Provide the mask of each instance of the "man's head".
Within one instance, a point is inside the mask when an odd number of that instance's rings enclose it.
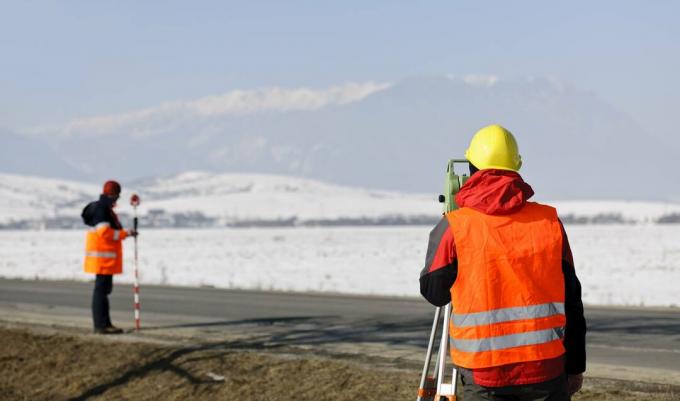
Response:
[[[115,201],[119,198],[121,190],[121,185],[117,182],[113,180],[110,180],[105,182],[103,188],[102,193]]]
[[[521,168],[522,162],[517,143],[512,133],[500,125],[490,125],[479,130],[472,139],[470,145],[465,154],[466,159],[471,163],[471,173],[473,167],[480,170],[489,169],[497,169],[513,171],[517,172]]]

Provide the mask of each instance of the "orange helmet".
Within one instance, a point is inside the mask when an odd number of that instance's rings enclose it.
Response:
[[[116,196],[120,195],[121,190],[121,186],[118,182],[113,180],[109,180],[104,183],[103,190],[103,194],[109,196]]]

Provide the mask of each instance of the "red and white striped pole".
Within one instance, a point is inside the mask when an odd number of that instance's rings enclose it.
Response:
[[[134,302],[134,311],[135,329],[140,331],[140,311],[141,309],[139,293],[140,293],[138,275],[138,248],[137,235],[134,238],[134,280],[133,284]],[[130,202],[133,207],[134,213],[134,230],[137,231],[138,227],[137,207],[140,203],[140,198],[136,193],[131,196]]]

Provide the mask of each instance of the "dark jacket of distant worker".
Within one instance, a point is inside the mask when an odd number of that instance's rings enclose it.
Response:
[[[115,181],[108,181],[104,184],[103,191],[98,201],[92,202],[85,207],[82,213],[82,217],[85,224],[91,227],[87,233],[84,266],[85,272],[96,274],[95,284],[92,301],[92,313],[95,332],[101,334],[115,334],[122,333],[122,330],[112,325],[110,317],[108,295],[112,292],[113,284],[113,275],[122,273],[123,258],[122,249],[122,241],[129,236],[134,236],[138,234],[133,230],[124,230],[116,214],[113,210],[121,192],[121,185]]]
[[[521,163],[516,140],[510,132],[497,124],[481,129],[472,140],[465,157],[470,163],[471,176],[455,197],[459,209],[446,214],[431,232],[425,265],[420,278],[421,293],[432,305],[443,306],[452,301],[452,312],[449,324],[451,345],[450,352],[454,364],[460,368],[466,401],[508,399],[523,394],[522,400],[569,400],[571,395],[580,389],[585,369],[585,339],[586,327],[581,296],[581,286],[576,274],[567,236],[554,208],[529,201],[534,192],[518,173]]]

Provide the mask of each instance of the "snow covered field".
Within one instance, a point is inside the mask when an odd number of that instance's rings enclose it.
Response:
[[[357,228],[338,228],[216,229],[188,230],[169,229],[144,231],[140,239],[140,283],[271,290],[330,292],[408,296],[418,296],[418,275],[423,265],[430,227],[373,227]],[[583,285],[584,300],[587,304],[680,306],[680,225],[611,225],[607,226],[567,226],[579,276]],[[90,276],[82,272],[84,232],[70,231],[0,231],[0,276],[16,278],[89,280]],[[116,282],[132,282],[132,241],[126,241],[126,271]]]

